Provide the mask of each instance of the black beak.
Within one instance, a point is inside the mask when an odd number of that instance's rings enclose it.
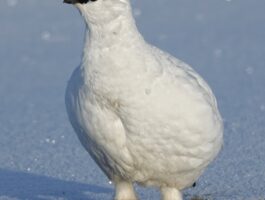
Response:
[[[72,4],[74,4],[73,0],[64,0],[63,3]]]
[[[62,2],[69,4],[73,4],[77,3],[84,4],[89,2],[90,1],[97,1],[95,0],[65,0]]]

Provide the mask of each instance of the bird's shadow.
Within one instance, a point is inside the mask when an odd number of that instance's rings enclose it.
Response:
[[[66,181],[44,176],[36,175],[28,173],[8,170],[0,169],[0,197],[13,198],[21,200],[26,200],[31,199],[37,200],[60,199],[64,199],[68,200],[72,199],[85,200],[96,200],[96,198],[90,196],[100,196],[100,194],[105,195],[111,196],[113,191],[111,188],[102,187],[94,185],[85,184],[71,181]]]

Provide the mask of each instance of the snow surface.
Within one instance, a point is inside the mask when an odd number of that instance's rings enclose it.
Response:
[[[0,200],[71,200],[111,200],[113,196],[113,187],[81,146],[67,119],[64,103],[64,92],[67,81],[72,71],[80,62],[84,32],[84,25],[78,12],[74,8],[59,1],[49,0],[42,1],[32,0],[0,0],[0,7],[0,196]],[[213,200],[265,200],[265,194],[265,47],[264,43],[265,29],[265,1],[257,0],[133,0],[134,12],[139,28],[147,40],[190,64],[209,82],[217,97],[222,115],[225,121],[225,144],[221,154],[198,181],[196,188],[185,190],[185,200],[199,198]],[[140,198],[146,200],[159,200],[158,190],[137,187]]]

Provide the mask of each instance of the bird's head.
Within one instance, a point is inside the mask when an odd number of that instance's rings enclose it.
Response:
[[[90,23],[95,24],[102,24],[110,22],[114,20],[119,17],[119,16],[128,14],[128,10],[130,13],[130,5],[129,0],[64,0],[64,3],[72,4],[76,6],[79,10],[85,19],[86,22],[90,24]]]

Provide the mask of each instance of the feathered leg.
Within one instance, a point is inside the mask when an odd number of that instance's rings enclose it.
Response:
[[[137,200],[136,193],[135,195],[134,189],[132,183],[124,181],[120,181],[116,183],[116,187],[115,200]]]
[[[162,200],[181,200],[183,199],[182,196],[181,192],[178,189],[174,188],[165,187],[161,188],[161,190]]]

